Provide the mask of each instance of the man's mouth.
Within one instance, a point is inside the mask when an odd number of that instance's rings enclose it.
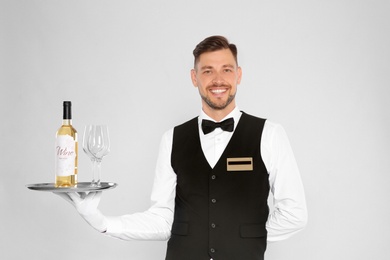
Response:
[[[227,91],[227,89],[211,89],[210,91],[214,94],[219,94],[223,93]]]

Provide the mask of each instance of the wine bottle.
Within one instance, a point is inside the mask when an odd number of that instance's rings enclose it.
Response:
[[[62,125],[58,130],[56,134],[55,155],[55,159],[56,163],[55,168],[55,187],[75,187],[77,183],[78,150],[77,131],[73,128],[72,124],[71,101],[63,101],[63,121]]]

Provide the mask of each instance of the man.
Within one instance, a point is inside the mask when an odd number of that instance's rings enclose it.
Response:
[[[191,78],[194,86],[198,88],[202,101],[202,109],[199,116],[165,133],[162,139],[152,194],[153,205],[146,212],[114,217],[106,217],[97,209],[102,192],[60,194],[73,204],[84,219],[97,230],[110,236],[126,240],[168,240],[166,260],[197,260],[214,259],[218,260],[263,259],[267,241],[278,241],[289,237],[305,227],[307,220],[307,212],[303,188],[298,169],[286,135],[282,127],[267,120],[255,117],[240,111],[235,102],[237,87],[241,82],[242,71],[237,62],[237,50],[235,45],[228,42],[226,38],[219,36],[212,36],[199,43],[193,53],[195,58],[194,67],[191,71]],[[273,194],[275,210],[270,214],[267,203],[267,199],[270,189]]]

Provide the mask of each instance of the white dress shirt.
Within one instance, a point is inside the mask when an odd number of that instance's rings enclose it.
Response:
[[[305,227],[307,220],[307,212],[304,191],[297,165],[285,131],[281,126],[266,120],[261,139],[261,154],[269,175],[270,190],[273,195],[274,208],[270,214],[266,226],[268,232],[267,241],[276,241],[286,239]],[[107,235],[126,240],[165,240],[169,239],[174,216],[176,179],[176,175],[171,166],[171,158],[173,135],[173,129],[169,129],[163,136],[161,141],[154,182],[151,196],[152,206],[145,212],[113,217],[107,217]],[[199,118],[199,132],[202,149],[210,166],[214,167],[225,149],[234,132],[227,132],[218,128],[205,136],[202,131],[201,124],[202,119],[214,120],[201,111]],[[242,114],[237,106],[233,111],[222,120],[233,116],[236,127]]]

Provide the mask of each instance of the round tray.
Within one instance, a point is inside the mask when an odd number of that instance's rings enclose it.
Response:
[[[26,187],[32,190],[40,191],[55,192],[80,192],[93,191],[97,191],[111,189],[115,188],[118,184],[111,182],[101,182],[100,186],[98,187],[91,186],[91,182],[79,182],[76,187],[55,187],[55,183],[44,183],[32,184],[26,185]]]

